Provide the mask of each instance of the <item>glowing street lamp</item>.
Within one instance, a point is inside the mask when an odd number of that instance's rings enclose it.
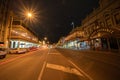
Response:
[[[30,23],[32,19],[30,18],[33,18],[33,14],[31,12],[27,12],[26,16],[28,19],[28,24],[30,27]]]
[[[32,14],[30,12],[26,15],[30,18],[32,17]]]

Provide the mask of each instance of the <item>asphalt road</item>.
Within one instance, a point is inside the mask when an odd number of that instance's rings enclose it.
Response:
[[[93,80],[88,76],[78,67],[72,62],[66,58],[59,52],[55,49],[39,49],[39,50],[31,52],[24,54],[21,55],[16,57],[10,58],[0,62],[0,80]]]
[[[85,50],[87,51],[83,50],[84,51],[78,50],[62,49],[57,49],[57,51],[58,51],[68,59],[70,60],[75,64],[81,69],[89,76],[93,79],[91,80],[120,80],[120,52],[116,52],[112,53],[114,52],[98,51],[91,51],[91,50],[89,51]]]
[[[111,53],[105,52],[105,53],[97,51],[79,51],[63,49],[56,49],[52,48],[54,49],[41,49],[27,53],[23,54],[9,54],[5,59],[1,60],[0,61],[0,80],[120,80],[120,57],[119,53]]]

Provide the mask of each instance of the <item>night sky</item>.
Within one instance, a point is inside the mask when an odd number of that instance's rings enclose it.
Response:
[[[88,15],[93,11],[93,9],[98,7],[99,0],[15,0],[14,9],[16,13],[17,11],[18,15],[22,15],[18,13],[23,13],[23,10],[27,9],[31,9],[35,12],[34,13],[36,19],[32,21],[31,19],[30,27],[36,34],[39,38],[41,40],[45,37],[47,37],[51,44],[52,43],[56,43],[61,37],[66,36],[70,33],[69,32],[73,29],[73,25],[72,27],[71,23],[74,22],[75,26],[76,27],[81,25],[81,21]]]

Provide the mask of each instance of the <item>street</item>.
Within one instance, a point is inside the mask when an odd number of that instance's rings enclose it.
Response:
[[[88,75],[93,79],[91,80],[120,80],[120,52],[116,52],[112,53],[114,52],[97,51],[87,50],[89,51],[85,50],[81,51],[80,49],[80,51],[78,50],[62,49],[56,49],[60,52],[62,52],[62,56],[63,55],[68,59],[70,60],[75,64],[81,69]]]
[[[32,52],[20,55],[20,57],[18,57],[11,61],[12,60],[7,59],[7,61],[3,60],[5,61],[1,62],[0,67],[0,80],[90,80],[81,72],[73,65],[63,56],[57,51],[54,49],[42,49]],[[7,63],[4,63],[5,62]]]
[[[1,71],[0,76],[0,80],[39,80],[37,79],[42,68],[43,63],[45,59],[46,54],[47,56],[48,50],[39,50],[41,51],[37,51],[26,54],[28,55],[24,54],[20,55],[21,56],[17,58],[10,62],[9,63],[9,59],[8,59],[7,63],[0,65],[0,73]]]
[[[0,80],[120,80],[120,0],[80,0],[0,0]]]
[[[16,54],[14,58],[11,53],[10,56],[12,56],[12,58],[8,58],[0,61],[0,80],[119,80],[120,78],[120,71],[119,62],[118,60],[118,65],[116,64],[117,62],[113,64],[111,59],[111,64],[109,63],[109,59],[106,59],[106,61],[101,61],[105,59],[104,58],[102,55],[103,59],[100,61],[98,57],[97,60],[96,59],[97,55],[91,52],[91,54],[94,54],[94,56],[90,56],[88,52],[86,53],[85,51],[87,59],[85,58],[82,51],[81,52],[71,51],[73,50],[57,49],[52,48],[54,49],[40,49],[36,51],[25,53],[27,54]],[[114,61],[114,56],[117,61],[117,59],[114,55],[113,59]],[[101,54],[97,54],[99,55],[100,58],[101,57]],[[120,58],[119,58],[120,56],[118,56],[119,60]]]

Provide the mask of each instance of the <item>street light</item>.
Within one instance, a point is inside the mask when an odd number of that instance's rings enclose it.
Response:
[[[8,34],[7,32],[8,36],[8,41],[7,46],[8,44],[7,48],[8,46],[8,53],[10,51],[11,45],[10,41],[11,37],[12,28],[13,24],[13,13],[11,11],[10,19],[10,23],[8,29]],[[27,16],[29,19],[32,18],[33,14],[32,16],[32,13],[28,12],[27,15]]]
[[[31,12],[27,12],[26,16],[24,16],[28,18],[28,26],[30,26],[30,23],[32,19],[30,19],[34,16],[33,15]],[[29,27],[29,29],[30,29],[30,28]]]
[[[28,12],[27,14],[28,18],[31,18],[32,17],[32,13]]]
[[[10,24],[8,28],[9,32],[8,30],[8,46],[7,44],[8,50],[8,54],[10,50],[10,44],[11,34],[13,21],[13,15],[11,15],[10,18]]]

